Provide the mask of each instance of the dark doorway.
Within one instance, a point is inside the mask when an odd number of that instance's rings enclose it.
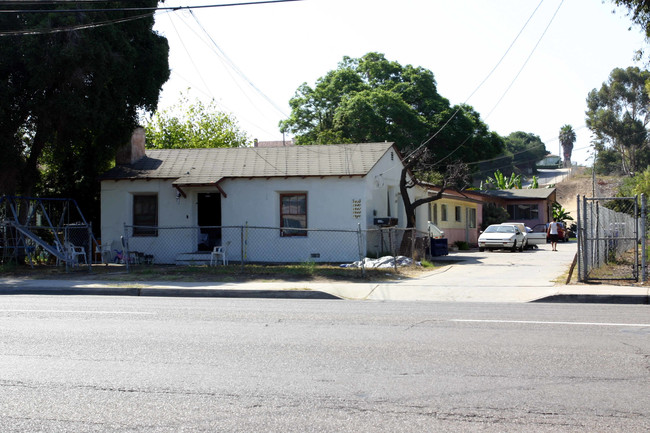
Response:
[[[210,251],[215,246],[221,245],[221,195],[217,192],[212,193],[198,193],[198,224],[200,228],[200,234],[198,248],[199,251]]]

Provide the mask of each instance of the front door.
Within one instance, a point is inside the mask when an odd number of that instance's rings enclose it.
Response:
[[[200,233],[198,243],[198,251],[211,251],[214,246],[221,245],[221,195],[217,192],[211,193],[198,193],[198,225],[200,228]]]

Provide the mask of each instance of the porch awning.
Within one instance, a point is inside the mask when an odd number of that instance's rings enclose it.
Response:
[[[207,175],[188,175],[177,179],[172,182],[172,186],[178,190],[185,198],[187,193],[181,188],[186,187],[192,187],[211,186],[217,188],[223,197],[228,197],[226,193],[219,184],[224,177]]]
[[[205,175],[186,175],[188,176],[183,176],[173,181],[172,185],[176,187],[189,186],[213,186],[219,183],[224,177],[219,176]]]

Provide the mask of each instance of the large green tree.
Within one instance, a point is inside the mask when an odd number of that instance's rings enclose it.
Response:
[[[521,131],[515,131],[504,138],[506,149],[508,154],[512,155],[513,165],[521,170],[525,170],[533,172],[537,162],[544,158],[548,153],[544,143],[539,136],[532,133],[528,133]]]
[[[497,134],[490,131],[477,112],[467,105],[451,106],[448,100],[439,94],[433,73],[425,68],[409,65],[403,66],[396,62],[387,60],[383,54],[371,52],[360,58],[344,57],[336,69],[319,78],[312,89],[306,82],[298,88],[294,97],[289,102],[292,109],[290,117],[279,124],[282,130],[293,134],[297,144],[327,144],[349,142],[394,141],[401,150],[414,149],[434,136],[427,144],[432,159],[459,160],[468,162],[488,158],[502,151],[504,142]]]
[[[117,147],[127,142],[136,124],[139,110],[155,111],[161,87],[169,77],[167,40],[152,30],[154,22],[152,13],[135,20],[144,12],[123,10],[109,11],[103,9],[124,7],[123,2],[82,3],[62,2],[26,2],[19,8],[25,12],[7,13],[6,9],[17,9],[16,5],[0,5],[0,149],[0,193],[34,195],[41,193],[78,198],[84,209],[92,207],[90,215],[98,209],[98,174],[109,166]],[[158,0],[133,0],[128,7],[155,7]]]
[[[145,125],[147,141],[147,147],[154,148],[203,148],[226,147],[243,147],[250,143],[246,133],[240,129],[236,120],[233,116],[218,109],[213,101],[206,105],[197,99],[193,102],[188,101],[187,96],[183,94],[178,104],[165,110],[157,111]]]
[[[407,157],[400,187],[405,208],[407,227],[415,227],[415,208],[441,197],[442,193],[412,203],[406,191],[417,184],[417,178],[411,178],[409,172],[426,175],[435,170],[446,174],[442,188],[464,184],[467,179],[467,166],[461,163],[489,158],[503,151],[503,140],[498,134],[491,132],[478,113],[467,105],[451,106],[448,100],[439,94],[433,73],[425,68],[389,61],[383,54],[372,52],[360,58],[344,57],[336,69],[319,78],[313,88],[306,83],[301,85],[290,102],[292,110],[290,117],[279,124],[282,131],[292,133],[297,144],[325,144],[355,142],[393,141]]]
[[[616,68],[611,73],[608,81],[604,83],[599,90],[593,89],[587,97],[587,116],[586,123],[594,135],[594,142],[597,152],[608,149],[615,151],[615,155],[620,159],[621,172],[630,175],[646,167],[650,162],[648,158],[647,127],[650,117],[649,107],[650,101],[645,85],[650,78],[650,72],[636,67],[629,67],[626,69]]]

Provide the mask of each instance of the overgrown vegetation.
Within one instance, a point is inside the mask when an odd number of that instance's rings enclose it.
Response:
[[[484,230],[490,225],[503,223],[509,219],[509,215],[507,211],[502,207],[496,204],[492,203],[488,203],[483,206],[483,221],[481,227],[482,230]]]

